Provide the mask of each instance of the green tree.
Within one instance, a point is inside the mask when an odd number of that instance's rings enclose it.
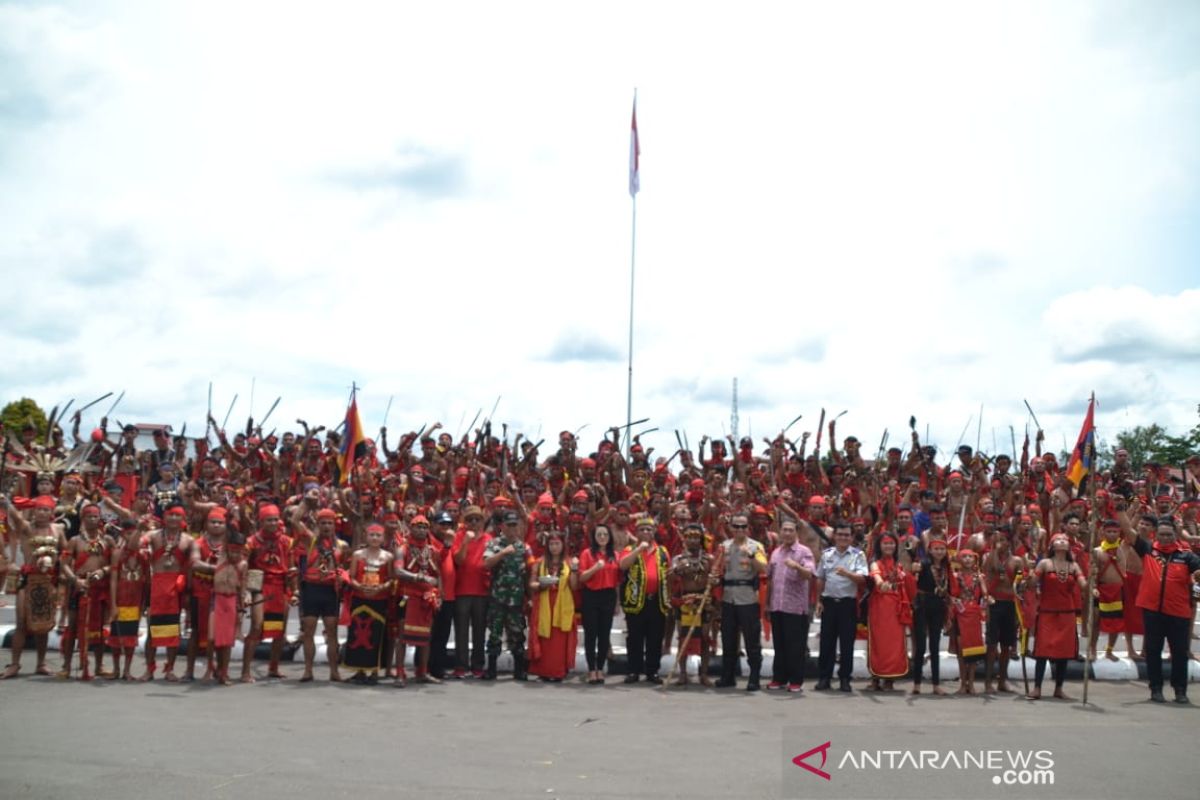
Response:
[[[16,401],[9,402],[0,412],[0,421],[6,433],[18,438],[22,428],[28,423],[32,423],[36,428],[39,439],[44,439],[48,426],[48,417],[41,407],[33,400],[29,398],[23,398]]]

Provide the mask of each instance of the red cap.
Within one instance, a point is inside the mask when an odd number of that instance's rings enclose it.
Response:
[[[259,520],[261,521],[271,517],[280,517],[281,515],[279,508],[273,504],[265,504],[258,509],[257,515]]]
[[[329,508],[322,508],[317,512],[316,517],[319,520],[326,519],[337,520],[337,515],[335,511]]]

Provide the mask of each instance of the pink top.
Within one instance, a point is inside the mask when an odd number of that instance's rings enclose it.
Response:
[[[809,614],[809,592],[810,578],[803,577],[795,570],[785,565],[786,560],[791,559],[810,571],[814,570],[814,560],[811,549],[797,542],[789,546],[778,545],[771,554],[768,564],[767,575],[770,580],[770,595],[768,599],[768,610],[772,612],[780,612],[804,615]]]

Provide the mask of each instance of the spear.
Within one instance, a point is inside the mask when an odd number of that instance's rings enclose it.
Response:
[[[67,417],[69,409],[74,402],[74,398],[71,398],[63,408],[59,416],[60,420],[69,418]]]
[[[111,418],[115,410],[123,398],[126,391],[122,390],[120,394],[117,398],[113,403],[109,410],[104,416],[106,418]]]
[[[976,454],[980,450],[981,438],[982,423],[984,406],[981,402],[980,416],[977,425],[977,437],[975,449]]]
[[[395,395],[390,395],[387,405],[385,409],[385,413],[383,418],[382,427],[385,428],[392,404]],[[460,426],[462,420],[460,418]],[[464,415],[465,417],[465,410]]]
[[[1041,430],[1043,429],[1034,412],[1027,400],[1023,400],[1029,413],[1038,429]]]
[[[822,406],[816,433],[816,439],[814,448],[814,452],[820,462],[820,446],[825,417],[826,415],[825,409]]]
[[[1011,462],[1013,465],[1017,465],[1016,459],[1017,455],[1015,439],[1015,429],[1013,425],[1010,425],[1010,434],[1012,450],[1011,457]],[[1019,472],[1019,468],[1013,471],[1015,472]]]
[[[1090,565],[1084,597],[1084,601],[1087,605],[1087,635],[1090,643],[1095,622],[1096,603],[1092,597],[1097,569],[1097,560],[1094,553],[1096,528],[1099,524],[1099,508],[1096,502],[1097,468],[1095,450],[1096,432],[1093,424],[1093,435],[1088,444],[1089,458],[1089,470],[1088,477],[1092,517],[1088,532],[1088,551],[1090,558]],[[1084,666],[1082,704],[1087,705],[1091,662],[1085,659]],[[1094,391],[1091,399],[1094,403]]]
[[[76,411],[76,415],[82,415],[83,412],[100,402],[106,399],[112,395],[111,391],[88,403]]]
[[[278,396],[264,416],[259,422],[259,431],[264,427],[267,420],[275,410],[281,400],[281,396]]]
[[[235,393],[234,397],[226,414],[222,423],[221,428],[223,431],[226,428],[229,418],[235,405],[238,398],[238,395]]]
[[[804,416],[800,414],[787,425],[783,430],[783,435],[787,436],[786,435],[787,431],[792,427]]]
[[[207,441],[212,423],[212,397],[213,385],[210,380],[208,388],[208,398],[206,418],[205,440]]]
[[[470,424],[464,432],[465,433],[473,431],[476,424],[482,412],[482,407],[477,412],[475,416]]]
[[[955,450],[957,451],[958,447],[960,447],[967,431],[969,428],[970,423],[974,418],[972,414],[965,425],[963,430],[960,434]]]

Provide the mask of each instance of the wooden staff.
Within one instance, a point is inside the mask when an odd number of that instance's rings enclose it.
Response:
[[[710,597],[713,584],[711,577],[720,573],[723,567],[725,550],[721,547],[710,571],[710,578],[707,583],[696,613],[700,623],[698,626],[690,626],[687,633],[679,646],[674,663],[668,674],[668,679],[674,674],[683,658],[692,636],[697,627],[704,628],[703,613]],[[700,656],[701,660],[706,655],[702,646]],[[660,688],[665,689],[668,681],[664,681]]]
[[[90,585],[83,591],[78,604],[75,631],[76,640],[79,646],[79,653],[81,674],[80,679],[86,681],[91,681],[88,653],[90,613],[91,606]]]
[[[1095,619],[1096,604],[1092,596],[1098,566],[1094,551],[1095,545],[1095,533],[1099,523],[1099,510],[1096,500],[1097,467],[1095,454],[1096,429],[1093,423],[1091,440],[1088,445],[1089,461],[1087,480],[1089,481],[1089,492],[1092,512],[1088,535],[1088,551],[1090,564],[1084,600],[1087,604],[1087,627],[1085,633],[1089,647]],[[1084,668],[1082,703],[1087,706],[1088,700],[1089,676],[1091,671],[1090,664],[1085,655]],[[1094,405],[1094,392],[1091,400]]]

